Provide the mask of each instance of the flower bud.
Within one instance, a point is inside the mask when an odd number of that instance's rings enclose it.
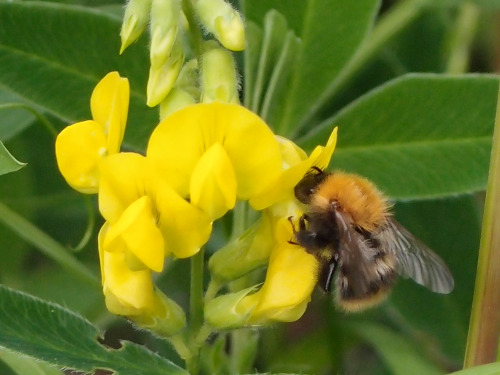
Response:
[[[245,47],[244,24],[238,12],[231,7],[231,5],[222,0],[198,0],[196,4],[196,9],[201,21],[209,32],[213,34],[225,48],[234,51],[242,51]]]
[[[142,34],[148,23],[151,10],[151,0],[129,0],[126,6],[124,17],[120,34],[121,38],[121,45],[120,54]]]
[[[244,327],[252,311],[252,307],[247,305],[244,306],[240,304],[241,300],[247,296],[250,293],[255,290],[255,287],[251,287],[238,292],[226,294],[211,300],[205,307],[205,319],[210,326],[217,329],[228,329]]]
[[[159,67],[166,64],[176,40],[178,31],[178,27],[181,11],[180,0],[153,0],[151,14],[151,38],[150,57],[151,67]]]
[[[154,301],[151,308],[139,315],[129,317],[139,328],[147,329],[156,333],[162,337],[167,337],[175,335],[186,326],[186,317],[184,311],[180,306],[157,289],[154,290]]]
[[[273,246],[273,239],[271,219],[268,215],[264,214],[260,221],[251,226],[243,235],[229,243],[212,255],[209,261],[209,268],[213,278],[222,282],[234,280],[257,268],[266,264]]]
[[[184,62],[184,52],[178,41],[176,42],[174,48],[170,57],[164,65],[155,67],[151,65],[147,87],[147,105],[153,107],[159,104],[168,94],[174,85]]]
[[[189,94],[185,89],[179,88],[174,87],[167,96],[160,104],[160,120],[164,119],[173,113],[188,106],[196,103],[195,98]]]
[[[203,54],[202,59],[201,85],[202,89],[202,102],[206,103],[216,101],[239,104],[238,91],[238,83],[236,70],[234,60],[230,52],[217,46],[216,48],[212,43],[207,43],[209,49]]]

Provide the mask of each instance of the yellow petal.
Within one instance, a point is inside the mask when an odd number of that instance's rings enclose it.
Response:
[[[106,138],[102,125],[94,121],[84,121],[66,127],[57,137],[55,145],[56,155],[58,166],[61,173],[69,185],[73,188],[83,193],[96,193],[99,185],[99,163],[101,159],[106,153]]]
[[[110,227],[104,242],[104,248],[111,249],[116,248],[118,244],[122,244],[126,250],[130,252],[147,267],[156,272],[162,272],[165,257],[164,242],[162,235],[157,226],[156,219],[153,212],[153,208],[151,200],[147,195],[140,198],[129,206],[124,212],[118,221]]]
[[[174,113],[162,121],[153,132],[149,142],[147,154],[160,172],[182,196],[187,197],[189,193],[191,175],[200,158],[213,144],[218,143],[222,144],[233,166],[236,175],[238,199],[246,199],[259,193],[278,177],[281,170],[281,156],[278,143],[269,127],[255,114],[239,105],[213,102],[208,104],[199,104],[187,107]]]
[[[284,200],[290,200],[294,199],[294,188],[297,184],[312,167],[315,166],[321,169],[325,169],[328,165],[335,148],[337,137],[337,127],[332,132],[327,142],[326,146],[317,146],[306,160],[301,161],[284,170],[274,183],[268,186],[267,190],[250,200],[251,206],[257,210],[261,210],[271,205]],[[298,155],[294,156],[289,145],[283,149],[287,154],[289,163],[293,160],[298,161]]]
[[[166,247],[170,251],[178,258],[184,258],[189,257],[197,253],[200,249],[208,240],[210,236],[212,227],[212,221],[208,215],[188,202],[180,196],[164,181],[158,179],[158,184],[156,188],[155,202],[159,216],[159,226],[162,232]]]
[[[130,90],[127,78],[121,78],[117,72],[110,72],[97,85],[92,93],[91,102],[91,111],[94,120],[100,124],[103,125],[108,138],[107,146],[108,154],[118,153],[123,137],[127,120]]]
[[[154,288],[152,283],[150,270],[132,271],[128,268],[125,259],[125,254],[122,252],[114,252],[102,251],[103,259],[102,261],[103,265],[101,272],[103,272],[105,281],[103,287],[103,291],[106,298],[106,304],[110,312],[120,315],[135,315],[141,313],[143,310],[152,308],[154,303]]]
[[[191,179],[190,198],[191,203],[205,212],[213,221],[223,216],[228,210],[233,208],[236,202],[236,192],[237,186],[234,171],[230,160],[225,151],[220,143],[215,143],[200,159],[195,168]]]
[[[146,195],[150,187],[148,182],[149,178],[150,169],[145,157],[135,153],[119,153],[107,157],[101,164],[101,182],[99,188],[99,207],[101,214],[110,224],[114,224],[121,216],[128,206],[142,196]]]
[[[290,224],[285,217],[278,224],[276,229],[277,245],[272,252],[264,284],[259,292],[259,301],[252,313],[251,322],[262,323],[271,320],[281,320],[290,321],[298,319],[303,313],[317,281],[318,262],[315,257],[307,253],[299,246],[287,242],[293,235]]]

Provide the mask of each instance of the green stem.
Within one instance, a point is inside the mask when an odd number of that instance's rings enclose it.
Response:
[[[18,108],[23,109],[33,114],[36,118],[44,127],[54,138],[57,136],[58,132],[55,126],[44,116],[34,109],[28,105],[21,103],[6,103],[1,105],[0,104],[0,109],[14,109]]]
[[[88,215],[88,221],[87,226],[83,235],[81,239],[76,246],[72,248],[73,252],[78,252],[82,250],[89,242],[92,236],[94,229],[96,221],[96,216],[94,208],[91,200],[89,196],[85,194],[85,203]]]
[[[465,73],[468,70],[470,54],[470,48],[474,38],[480,14],[479,9],[475,4],[469,3],[465,3],[460,6],[455,26],[452,32],[451,39],[451,47],[446,69],[446,73],[457,74]]]
[[[476,278],[469,329],[464,364],[465,368],[496,361],[498,347],[500,324],[500,96],[499,94],[496,116],[488,183],[485,204]]]
[[[98,287],[100,285],[97,277],[88,269],[83,265],[63,246],[56,241],[51,237],[20,215],[13,211],[5,205],[0,202],[0,220],[6,226],[16,233],[20,237],[37,248],[45,255],[53,260],[65,269],[89,284],[94,287]]]
[[[324,102],[332,98],[344,89],[356,75],[360,71],[368,64],[389,41],[421,14],[421,13],[430,0],[410,0],[406,1],[399,1],[378,21],[368,39],[363,43],[347,66],[343,70],[341,74],[337,79],[333,87],[327,92],[325,97],[320,98],[318,102]],[[311,119],[317,112],[313,111],[306,116],[297,130],[310,123]]]
[[[193,344],[192,353],[192,357],[187,360],[187,368],[191,375],[197,375],[199,371],[199,348],[195,342],[198,335],[203,324],[204,316],[203,282],[204,266],[204,249],[201,249],[196,255],[191,258],[191,273],[190,296],[190,316],[189,320],[190,339]]]

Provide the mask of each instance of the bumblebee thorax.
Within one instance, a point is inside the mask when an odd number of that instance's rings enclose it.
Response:
[[[368,231],[373,231],[385,222],[386,218],[389,214],[389,205],[386,199],[370,181],[357,175],[347,174],[340,172],[334,172],[327,177],[317,188],[311,200],[311,208],[315,211],[319,212],[324,211],[330,211],[334,209],[339,209],[348,214],[352,219],[354,225]]]

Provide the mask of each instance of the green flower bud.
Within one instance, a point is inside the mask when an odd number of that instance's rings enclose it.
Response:
[[[234,51],[242,51],[245,47],[244,24],[238,12],[231,7],[231,5],[222,0],[198,0],[196,4],[196,8],[201,21],[209,32],[213,34],[225,48]]]
[[[160,67],[166,64],[174,46],[178,32],[178,27],[181,11],[180,0],[153,0],[151,15],[151,38],[150,57],[151,67]]]
[[[184,62],[184,52],[179,42],[176,42],[174,46],[170,57],[164,65],[155,67],[151,66],[149,74],[149,78],[147,86],[147,105],[153,107],[159,104],[168,94],[174,85]]]
[[[193,59],[186,63],[185,63],[180,72],[174,87],[167,96],[160,104],[160,121],[176,111],[196,103],[200,96],[200,90],[198,84],[198,69],[197,60]]]
[[[151,4],[152,0],[130,0],[126,6],[124,17],[120,34],[121,38],[121,45],[120,54],[142,34],[148,23],[151,10]]]
[[[218,329],[231,329],[245,326],[246,323],[252,312],[252,307],[246,309],[247,304],[244,305],[240,304],[241,300],[245,298],[250,293],[254,291],[256,287],[251,287],[241,291],[224,295],[211,300],[205,307],[205,321],[212,327]]]
[[[141,328],[152,331],[163,337],[173,336],[182,330],[186,325],[186,317],[182,308],[176,303],[163,294],[162,292],[156,289],[155,292],[155,302],[152,308],[145,311],[142,314],[129,317],[135,324]]]
[[[201,85],[202,89],[202,102],[209,102],[218,101],[226,103],[230,103],[239,104],[238,93],[238,83],[236,70],[234,60],[232,54],[228,51],[219,47],[214,47],[215,42],[211,43],[206,43],[209,47],[208,51],[203,54],[202,59]]]
[[[221,282],[232,281],[261,266],[267,264],[270,253],[273,247],[273,237],[270,219],[267,215],[264,215],[261,220],[250,227],[242,236],[231,242],[213,254],[209,261],[209,268],[213,278]]]
[[[164,119],[173,113],[188,106],[196,103],[196,101],[190,93],[183,89],[174,87],[167,96],[160,104],[160,121]]]

